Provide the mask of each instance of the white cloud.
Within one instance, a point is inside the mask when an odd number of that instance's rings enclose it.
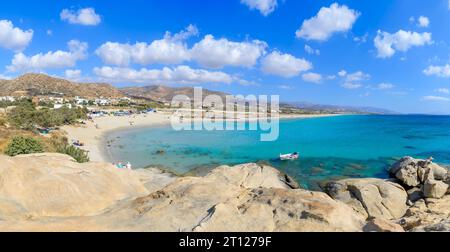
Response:
[[[79,79],[81,77],[82,71],[78,69],[67,69],[69,70],[65,70],[65,77],[69,79],[74,80]]]
[[[46,31],[46,34],[50,36],[53,35],[53,31],[49,29],[49,30]]]
[[[430,22],[429,18],[425,16],[420,16],[418,20],[418,26],[421,27],[425,28],[429,26]]]
[[[448,8],[450,11],[450,0],[448,0]]]
[[[76,24],[88,26],[95,26],[101,23],[101,16],[96,13],[94,8],[84,8],[74,11],[76,10],[63,9],[60,14],[60,16],[61,20],[66,21],[71,24]]]
[[[287,90],[292,90],[295,89],[291,86],[287,85],[280,85],[278,86],[280,89]]]
[[[198,30],[194,25],[189,25],[185,30],[173,35],[169,32],[166,33],[163,39],[153,41],[150,44],[139,42],[133,45],[114,42],[108,42],[99,47],[96,51],[96,54],[102,59],[105,64],[120,66],[128,66],[131,62],[144,65],[156,63],[163,64],[179,64],[190,59],[190,53],[185,42],[184,41],[192,36],[198,35]]]
[[[377,85],[376,89],[381,90],[386,90],[393,89],[395,86],[393,84],[389,83],[381,83]]]
[[[318,84],[321,83],[322,79],[323,79],[321,75],[316,73],[306,73],[302,75],[302,78],[304,81]]]
[[[430,66],[423,71],[424,74],[428,76],[434,75],[440,77],[446,78],[450,77],[450,65],[448,64],[444,66]]]
[[[340,70],[342,71],[338,72],[338,75],[341,77],[345,77],[347,74],[348,73],[344,70]]]
[[[421,99],[425,101],[450,101],[450,99],[445,97],[437,96],[425,96]]]
[[[242,3],[246,5],[252,10],[254,10],[255,9],[260,11],[262,15],[267,16],[272,13],[276,9],[277,5],[277,0],[241,0],[241,4]]]
[[[279,52],[275,51],[263,58],[261,65],[261,69],[263,73],[279,76],[286,78],[291,78],[297,76],[302,72],[312,69],[312,64],[306,60],[297,58],[289,54],[282,54]]]
[[[12,77],[1,74],[0,75],[0,80],[11,80],[12,78]]]
[[[370,34],[366,33],[365,34],[359,37],[357,36],[354,37],[353,40],[358,43],[363,44],[361,43],[366,43],[369,35]]]
[[[432,37],[431,33],[426,32],[422,33],[413,32],[409,31],[400,30],[393,34],[387,33],[389,32],[379,31],[374,41],[375,46],[377,49],[379,58],[387,58],[391,57],[395,54],[397,50],[402,52],[406,52],[411,48],[415,46],[422,46],[432,44]]]
[[[304,48],[305,50],[308,54],[319,55],[320,55],[320,50],[312,48],[311,46],[307,45],[306,44]]]
[[[356,72],[351,74],[347,74],[345,71],[341,71],[339,75],[344,78],[344,82],[341,86],[347,89],[357,89],[363,86],[363,82],[364,82],[370,79],[370,75],[365,73],[361,71]]]
[[[178,66],[174,68],[165,67],[161,70],[157,69],[148,69],[144,68],[137,70],[128,68],[108,67],[94,68],[94,73],[99,77],[104,80],[112,82],[134,82],[139,83],[162,84],[191,84],[214,83],[222,83],[229,84],[235,80],[233,77],[223,72],[210,71],[199,69],[193,69],[188,66]]]
[[[15,54],[13,59],[11,65],[7,66],[7,70],[13,72],[21,71],[40,70],[46,69],[57,68],[73,67],[76,65],[77,61],[85,59],[87,55],[88,44],[77,40],[70,40],[68,44],[69,51],[63,51],[59,50],[54,52],[51,51],[46,53],[47,54],[40,53],[30,57],[27,56],[22,53]]]
[[[27,30],[25,31],[19,28],[15,27],[11,21],[7,20],[0,20],[0,47],[6,49],[12,50],[17,52],[24,50],[28,46],[31,41],[33,37],[33,30]]]
[[[437,89],[434,91],[445,94],[450,94],[450,90],[447,88],[440,88],[438,89]]]
[[[325,41],[329,39],[334,33],[341,32],[346,32],[350,30],[360,15],[360,13],[354,10],[350,9],[345,5],[340,6],[338,3],[334,3],[329,7],[322,7],[316,16],[304,21],[300,29],[296,33],[297,38],[303,38],[307,40],[314,40]]]
[[[267,43],[257,40],[242,42],[233,42],[224,38],[220,39],[216,39],[211,35],[206,35],[203,40],[195,44],[191,51],[192,59],[196,60],[201,66],[212,68],[222,68],[226,66],[243,67],[253,67],[261,56],[265,54],[265,50],[267,47]]]

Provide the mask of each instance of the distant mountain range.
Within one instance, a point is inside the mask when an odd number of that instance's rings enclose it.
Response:
[[[162,102],[169,102],[177,95],[184,95],[192,99],[193,99],[194,95],[194,88],[190,87],[184,87],[176,88],[164,86],[147,86],[143,87],[128,87],[120,89],[121,92],[128,97],[146,99]],[[206,89],[202,89],[203,96],[212,95],[217,95],[225,99],[225,96],[230,94],[222,92],[213,91]]]
[[[397,112],[385,109],[372,107],[367,107],[347,106],[329,105],[317,104],[305,102],[290,102],[288,103],[284,103],[279,106],[284,107],[290,107],[310,111],[326,112],[339,113],[353,113],[374,114],[398,114]]]
[[[77,96],[89,98],[105,97],[106,98],[119,98],[125,96],[138,99],[143,99],[160,102],[170,102],[175,95],[185,95],[192,99],[194,95],[194,88],[190,87],[181,87],[155,86],[117,88],[110,84],[106,83],[79,83],[57,78],[42,74],[26,74],[12,80],[0,80],[0,96],[23,95],[35,96],[37,95],[48,96],[58,94],[71,97]],[[303,110],[308,112],[351,113],[395,114],[395,112],[384,109],[369,107],[361,107],[343,106],[325,105],[302,102],[284,103],[279,105],[283,108],[291,108]],[[217,95],[223,98],[228,95],[227,93],[203,89],[203,96],[210,95]]]

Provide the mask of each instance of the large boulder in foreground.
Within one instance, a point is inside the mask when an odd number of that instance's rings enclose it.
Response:
[[[47,218],[43,217],[29,220],[24,219],[0,221],[0,230],[23,231],[344,231],[361,231],[365,223],[364,219],[343,203],[332,199],[324,193],[293,189],[294,185],[289,178],[273,168],[254,164],[246,164],[233,167],[222,166],[203,177],[185,177],[179,178],[165,187],[157,191],[135,199],[124,200],[117,202],[97,215],[65,218]],[[97,192],[90,191],[91,195],[83,195],[84,199],[95,198],[92,194]],[[9,203],[8,207],[14,206]]]
[[[405,213],[407,209],[407,204],[408,195],[403,187],[396,183],[387,180],[377,179],[347,179],[339,181],[328,183],[325,188],[325,190],[333,199],[341,201],[352,207],[357,212],[362,216],[366,218],[378,218],[391,220],[401,218]]]
[[[0,217],[7,218],[67,217],[72,216],[86,216],[99,214],[103,210],[121,200],[139,197],[152,192],[144,186],[139,176],[130,171],[117,169],[111,165],[100,163],[93,163],[81,164],[77,163],[69,156],[58,154],[36,154],[13,157],[0,156]]]

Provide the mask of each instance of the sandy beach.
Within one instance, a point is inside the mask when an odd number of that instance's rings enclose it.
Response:
[[[164,125],[170,125],[171,120],[170,119],[171,114],[167,113],[152,113],[150,114],[143,114],[128,116],[116,117],[118,116],[107,116],[95,118],[91,121],[87,121],[85,125],[69,126],[65,126],[61,128],[67,135],[69,141],[78,140],[84,144],[83,149],[90,152],[89,153],[90,160],[96,162],[108,162],[110,161],[108,157],[105,153],[106,145],[105,147],[103,139],[109,132],[124,129],[150,127]],[[337,116],[336,114],[311,115],[288,115],[280,115],[280,119],[301,119]],[[133,125],[129,124],[133,121]]]

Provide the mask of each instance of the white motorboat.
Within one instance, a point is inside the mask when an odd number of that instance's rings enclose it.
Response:
[[[284,161],[289,160],[295,160],[299,159],[300,156],[298,152],[294,152],[296,153],[284,154],[280,154],[280,160]]]

